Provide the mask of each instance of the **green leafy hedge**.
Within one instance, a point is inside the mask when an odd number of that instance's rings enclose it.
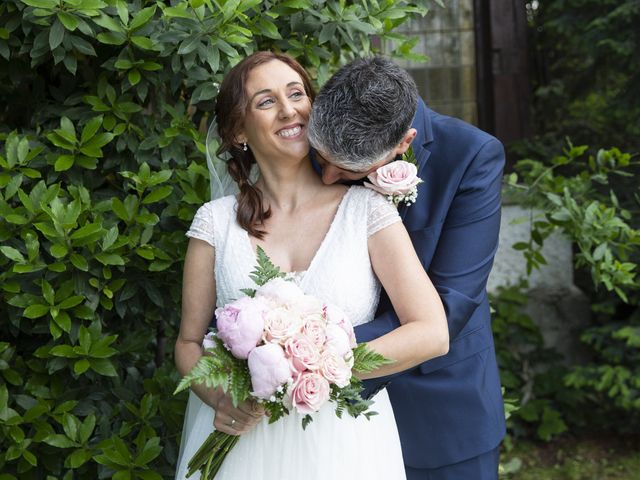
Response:
[[[494,327],[502,380],[509,396],[521,399],[520,407],[513,417],[512,432],[519,436],[531,432],[534,425],[537,437],[547,440],[567,430],[595,432],[637,433],[640,420],[640,219],[640,189],[637,178],[640,166],[637,158],[616,148],[594,150],[569,143],[560,155],[542,159],[527,158],[516,163],[515,172],[506,177],[508,185],[505,191],[508,197],[531,209],[530,238],[512,246],[524,254],[529,272],[547,263],[542,251],[545,241],[553,232],[560,232],[573,242],[576,279],[591,301],[592,317],[590,324],[578,335],[590,357],[584,364],[567,364],[557,352],[544,347],[539,327],[521,310],[528,300],[522,286],[502,289],[492,299],[495,310]]]
[[[576,144],[602,145],[606,149],[615,146],[627,151],[637,151],[640,146],[640,77],[637,73],[640,68],[640,57],[637,53],[640,46],[640,31],[637,27],[640,17],[640,4],[635,0],[546,0],[542,2],[529,2],[529,44],[532,63],[531,78],[533,86],[533,125],[539,137],[527,150],[541,150],[550,156],[561,148],[565,137],[569,135]]]
[[[171,396],[178,379],[173,367],[172,347],[179,321],[181,265],[186,244],[184,233],[197,207],[208,199],[208,174],[204,165],[204,134],[218,84],[227,70],[244,56],[258,49],[281,49],[299,58],[320,84],[343,62],[393,41],[398,55],[408,56],[415,41],[394,33],[394,29],[413,15],[425,15],[428,2],[383,1],[131,0],[7,0],[0,4],[0,389],[0,479],[81,478],[147,479],[171,478],[176,459],[185,398]]]

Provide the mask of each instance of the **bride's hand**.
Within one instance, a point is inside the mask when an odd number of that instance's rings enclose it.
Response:
[[[230,397],[219,391],[214,406],[215,411],[214,426],[217,430],[232,435],[240,435],[248,432],[257,425],[265,415],[265,409],[253,400],[249,400],[241,404],[237,408],[233,406]]]

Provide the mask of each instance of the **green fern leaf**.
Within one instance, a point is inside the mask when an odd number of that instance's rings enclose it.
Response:
[[[250,288],[244,288],[239,290],[247,296],[251,297],[251,298],[255,297],[256,291],[256,289]]]
[[[312,416],[308,414],[306,415],[305,415],[302,421],[302,425],[303,431],[313,420]]]
[[[250,277],[257,285],[261,286],[265,284],[269,281],[276,278],[283,278],[287,275],[281,271],[279,267],[273,264],[268,256],[262,248],[258,245],[257,250],[257,265],[254,271],[250,272]]]
[[[193,368],[180,382],[174,394],[186,389],[193,384],[204,384],[208,387],[213,388],[219,387],[230,395],[235,406],[247,399],[250,394],[250,376],[246,362],[236,358],[225,348],[223,342],[218,338],[214,336],[215,347],[208,350],[208,354],[201,357]]]
[[[393,360],[387,359],[382,355],[370,349],[366,343],[361,343],[353,350],[354,362],[353,371],[360,373],[368,373],[384,365],[393,363]]]
[[[245,363],[235,363],[232,367],[230,374],[228,377],[230,379],[229,392],[232,402],[235,407],[249,398],[251,385],[250,376]]]
[[[412,164],[417,165],[417,161],[414,154],[412,146],[410,146],[407,150],[402,156],[402,160]]]

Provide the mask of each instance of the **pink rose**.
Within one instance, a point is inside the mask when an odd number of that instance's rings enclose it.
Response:
[[[385,195],[391,195],[400,194],[405,195],[411,193],[413,190],[422,180],[417,177],[417,169],[416,165],[405,161],[399,160],[387,164],[379,168],[374,172],[367,176],[371,184],[365,183],[365,186]]]
[[[326,328],[327,341],[326,342],[325,347],[332,350],[341,357],[346,357],[352,353],[352,347],[348,336],[346,332],[336,324],[329,324]]]
[[[330,324],[334,324],[338,326],[346,333],[349,342],[350,348],[355,348],[357,344],[356,338],[353,326],[344,311],[335,305],[328,304],[325,310],[327,318],[327,322]]]
[[[291,373],[289,363],[286,358],[283,349],[279,345],[270,343],[256,347],[249,353],[248,360],[248,365],[250,373],[253,390],[252,395],[264,399],[269,399],[276,392],[279,387],[288,382],[291,378]]]
[[[292,305],[304,297],[304,293],[296,283],[280,278],[276,278],[259,287],[256,292],[256,297],[263,297],[278,304]]]
[[[302,332],[317,348],[322,349],[326,341],[326,322],[321,314],[304,317],[304,324]]]
[[[300,414],[309,414],[317,411],[329,400],[330,392],[330,387],[329,383],[322,375],[312,372],[304,372],[299,375],[290,389],[291,404]]]
[[[263,338],[265,342],[275,342],[284,345],[288,339],[302,331],[303,323],[302,318],[297,310],[283,306],[272,308],[266,313],[265,317]]]
[[[212,332],[208,332],[203,339],[202,344],[203,349],[207,350],[208,349],[215,348],[216,345],[214,339],[216,335]]]
[[[299,334],[287,340],[284,346],[285,352],[293,370],[297,372],[302,372],[305,370],[314,370],[318,368],[318,364],[321,358],[320,351],[316,346],[311,339],[302,334]]]
[[[264,327],[264,319],[268,306],[264,301],[258,298],[243,297],[233,302],[228,304],[221,308],[216,309],[215,313],[217,321],[218,336],[231,351],[236,358],[242,359],[246,359],[250,351],[261,341]]]
[[[319,372],[331,383],[341,388],[348,386],[352,375],[351,365],[341,356],[329,348],[323,352],[320,362],[320,367]]]

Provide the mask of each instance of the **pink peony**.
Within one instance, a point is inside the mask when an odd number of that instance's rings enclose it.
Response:
[[[265,342],[275,342],[284,345],[287,340],[302,331],[303,323],[302,318],[297,310],[283,306],[272,308],[266,313],[265,318],[263,338]]]
[[[243,297],[221,308],[216,309],[215,313],[217,321],[218,336],[231,351],[236,358],[245,359],[248,357],[250,351],[261,341],[264,327],[264,318],[269,306],[263,300],[258,298]]]
[[[322,315],[324,305],[320,300],[313,296],[308,295],[304,295],[304,296],[296,300],[293,307],[300,312],[303,317],[317,315]]]
[[[422,180],[417,177],[417,167],[413,164],[402,160],[389,163],[379,168],[374,172],[367,176],[371,184],[365,183],[366,186],[385,195],[395,195],[400,194],[405,195],[411,193],[414,189]]]
[[[256,297],[263,297],[278,304],[290,305],[294,304],[305,296],[304,293],[295,282],[286,280],[282,278],[276,278],[259,287],[256,292]]]
[[[248,365],[250,373],[253,390],[252,395],[264,399],[269,399],[276,392],[279,387],[288,382],[291,378],[291,373],[289,363],[286,358],[283,349],[279,345],[270,343],[256,347],[249,353],[248,360]]]
[[[329,348],[323,352],[320,362],[320,367],[319,372],[331,383],[341,388],[348,386],[352,375],[351,369],[351,365],[341,356]]]
[[[355,348],[357,344],[355,333],[352,325],[344,311],[334,305],[327,305],[326,310],[327,322],[338,326],[346,333],[349,342],[350,348]]]
[[[302,372],[305,370],[313,370],[317,369],[321,356],[320,351],[313,341],[303,334],[299,334],[287,340],[284,346],[286,355],[294,371],[298,372]]]
[[[330,387],[329,383],[322,375],[312,372],[304,372],[299,375],[291,387],[289,393],[292,406],[301,414],[309,414],[317,411],[329,400],[330,392]]]

